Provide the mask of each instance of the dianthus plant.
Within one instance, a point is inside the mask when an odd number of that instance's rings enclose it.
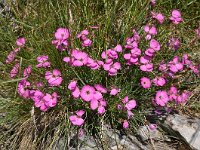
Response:
[[[80,127],[95,122],[99,123],[102,118],[107,118],[107,121],[114,120],[116,125],[121,125],[124,129],[129,128],[133,119],[142,111],[151,108],[157,109],[171,107],[175,105],[184,105],[189,99],[191,92],[186,89],[180,88],[179,76],[183,76],[189,72],[199,76],[199,65],[192,62],[188,54],[182,53],[181,44],[181,38],[173,36],[165,37],[166,41],[162,41],[159,37],[159,27],[167,22],[171,26],[177,26],[184,22],[179,10],[172,10],[170,17],[165,17],[162,13],[152,11],[150,14],[150,21],[142,27],[143,31],[139,33],[136,29],[132,29],[130,35],[121,43],[110,44],[108,48],[104,48],[100,49],[100,53],[95,52],[96,48],[92,47],[95,41],[95,33],[100,30],[98,26],[89,27],[75,34],[69,28],[63,27],[58,27],[55,31],[54,36],[49,44],[52,45],[52,51],[57,51],[59,54],[59,58],[62,67],[56,65],[57,63],[52,61],[52,57],[58,56],[50,56],[44,52],[35,58],[35,64],[29,64],[25,67],[16,57],[21,50],[25,51],[28,49],[27,42],[32,42],[26,40],[25,36],[17,39],[15,49],[8,54],[5,63],[14,65],[10,70],[10,78],[23,78],[18,82],[17,89],[18,95],[26,100],[31,101],[33,105],[36,109],[46,113],[55,109],[60,110],[67,109],[69,113],[68,119],[72,125]],[[79,46],[74,46],[73,42],[79,43]],[[198,29],[194,31],[199,35]]]

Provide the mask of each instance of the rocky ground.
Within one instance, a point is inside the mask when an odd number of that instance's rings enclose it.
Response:
[[[128,135],[119,132],[121,131],[111,129],[108,125],[104,126],[103,129],[102,138],[99,140],[91,136],[87,136],[85,135],[77,140],[78,139],[71,139],[71,150],[76,150],[77,148],[81,150],[105,150],[103,149],[113,150],[161,150],[159,149],[166,150],[188,150],[192,149],[196,150],[200,150],[200,119],[194,118],[190,118],[183,115],[174,114],[167,116],[165,120],[161,120],[162,124],[161,123],[158,129],[152,130],[149,129],[148,126],[141,126],[138,130],[137,134],[133,135]],[[53,146],[53,150],[59,150],[64,149],[65,145],[65,139],[61,138],[58,143]]]

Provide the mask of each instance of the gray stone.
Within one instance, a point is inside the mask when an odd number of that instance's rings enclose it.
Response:
[[[182,138],[189,144],[191,148],[195,149],[200,150],[200,119],[195,118],[191,118],[181,115],[176,114],[174,115],[169,115],[166,119],[165,124],[169,126],[173,130],[179,133]]]
[[[151,139],[149,138],[159,140],[161,139],[165,139],[164,138],[161,132],[159,132],[156,128],[155,130],[151,130],[147,127],[149,126],[143,126],[139,127],[139,128],[137,133],[141,140],[144,141]]]

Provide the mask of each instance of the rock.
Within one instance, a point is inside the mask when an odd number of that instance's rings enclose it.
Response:
[[[164,139],[164,138],[161,132],[160,133],[157,129],[153,130],[150,130],[147,125],[145,126],[143,126],[139,127],[138,131],[138,135],[139,137],[143,142],[150,139],[150,138],[153,139],[159,140],[160,139]]]
[[[165,123],[168,126],[173,130],[179,133],[182,139],[189,144],[191,148],[195,149],[200,150],[200,119],[195,118],[197,119],[187,117],[182,115],[174,114],[175,115],[170,115],[166,118]]]

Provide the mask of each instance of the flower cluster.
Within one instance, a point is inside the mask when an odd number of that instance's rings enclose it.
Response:
[[[70,91],[69,97],[74,101],[66,100],[73,103],[69,106],[70,113],[69,121],[76,126],[83,126],[87,117],[88,112],[96,113],[96,116],[101,117],[114,110],[119,118],[117,118],[122,124],[123,128],[128,128],[130,121],[134,116],[135,112],[140,108],[139,98],[130,92],[124,86],[117,84],[123,82],[123,78],[127,79],[130,76],[127,70],[134,71],[139,74],[130,74],[136,77],[133,82],[140,82],[131,86],[136,89],[149,93],[149,99],[152,99],[152,105],[155,107],[166,107],[175,104],[183,104],[187,102],[191,94],[188,90],[180,90],[178,86],[177,76],[188,71],[198,75],[200,66],[191,61],[186,53],[181,56],[175,55],[180,48],[181,42],[180,37],[175,36],[171,36],[164,45],[161,39],[156,39],[159,33],[157,22],[162,25],[166,18],[163,14],[152,11],[150,21],[143,28],[141,35],[134,28],[131,36],[126,38],[125,44],[120,44],[112,45],[108,48],[103,50],[94,58],[88,49],[92,45],[92,41],[89,37],[91,33],[86,29],[77,34],[75,39],[71,40],[71,36],[68,28],[58,28],[54,34],[55,38],[51,43],[60,51],[66,51],[61,53],[60,58],[66,63],[61,68],[52,66],[57,63],[52,62],[49,56],[44,54],[35,57],[36,65],[23,66],[17,60],[10,72],[10,77],[14,78],[18,75],[24,78],[19,81],[17,89],[19,95],[25,99],[32,100],[35,107],[39,108],[42,112],[49,110],[57,105],[59,99],[64,99],[62,94],[68,92],[63,89]],[[20,51],[21,48],[25,48],[26,38],[19,38],[16,42],[17,48],[10,52],[6,59],[6,63],[12,63],[15,59],[16,54]],[[100,74],[96,75],[103,79],[97,82],[87,78],[87,75],[83,78],[79,77],[79,71],[87,70]],[[171,23],[178,25],[183,21],[181,14],[178,10],[173,10],[170,18],[168,18]],[[73,69],[78,71],[75,74],[78,78],[68,75],[67,69]],[[73,40],[80,42],[81,48],[73,47]],[[172,57],[166,58],[161,54],[174,52]],[[39,71],[35,73],[39,78],[34,77],[34,81],[32,82],[32,76],[35,70]],[[151,124],[148,128],[155,129],[157,125]],[[155,6],[157,0],[151,0],[151,5]],[[195,32],[199,37],[199,28]],[[71,77],[72,81],[64,81]],[[156,59],[159,55],[162,59]],[[167,47],[169,50],[164,51]],[[97,27],[89,27],[92,29]],[[81,71],[80,76],[83,74]]]

